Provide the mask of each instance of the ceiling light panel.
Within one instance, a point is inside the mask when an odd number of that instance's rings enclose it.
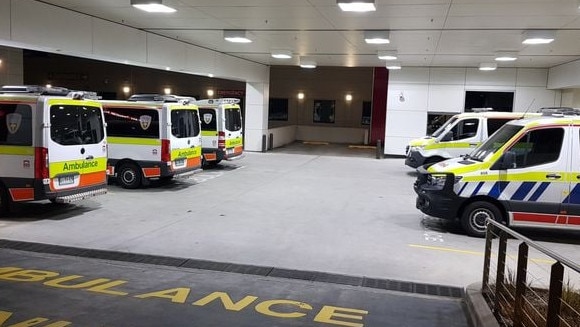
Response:
[[[154,13],[172,13],[177,11],[173,8],[163,5],[161,0],[131,0],[131,5],[136,8],[147,12]]]
[[[382,60],[398,60],[397,51],[389,50],[381,50],[379,51],[378,52],[378,58]]]
[[[479,70],[484,71],[492,71],[497,69],[497,64],[495,63],[481,63],[479,66]]]
[[[224,39],[227,41],[235,43],[250,43],[253,41],[246,37],[246,31],[244,30],[224,30]]]
[[[280,59],[288,59],[292,58],[292,51],[288,50],[274,50],[270,53],[273,58]]]
[[[389,31],[377,30],[367,30],[369,31],[364,31],[364,35],[365,41],[368,44],[386,44],[390,43],[390,38]]]
[[[342,11],[357,12],[363,12],[376,11],[376,7],[373,0],[337,0],[338,5]]]
[[[555,31],[551,30],[527,30],[529,31],[524,31],[523,35],[523,39],[522,43],[525,44],[531,45],[544,44],[548,44],[554,41],[555,37]]]

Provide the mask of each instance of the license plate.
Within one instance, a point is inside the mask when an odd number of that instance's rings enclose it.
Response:
[[[74,184],[75,179],[74,176],[63,176],[58,178],[59,184],[60,186],[65,185],[69,185]]]
[[[178,159],[174,161],[176,167],[177,166],[181,166],[185,165],[185,159]]]

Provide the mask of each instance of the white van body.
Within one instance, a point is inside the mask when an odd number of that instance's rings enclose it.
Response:
[[[198,107],[185,101],[175,102],[165,102],[101,101],[107,123],[109,147],[108,175],[116,178],[121,187],[132,189],[145,185],[151,180],[170,179],[174,177],[184,177],[200,171],[201,167],[201,134]]]
[[[414,187],[417,194],[417,208],[426,214],[439,218],[460,219],[463,227],[469,235],[484,236],[487,218],[503,222],[511,226],[574,229],[580,229],[580,155],[580,116],[546,116],[531,119],[515,120],[506,124],[485,142],[466,157],[450,159],[433,165],[425,169],[419,167],[419,175]]]
[[[405,164],[413,168],[419,167],[425,164],[430,164],[469,153],[477,146],[491,135],[504,124],[513,119],[519,119],[525,116],[525,113],[501,112],[477,112],[457,114],[452,117],[431,135],[419,139],[411,140],[406,149],[406,157]]]
[[[106,193],[106,176],[107,144],[103,113],[100,103],[94,100],[85,99],[82,92],[75,93],[61,88],[47,88],[32,86],[4,86],[0,92],[0,211],[7,211],[11,202],[20,202],[46,199],[56,202],[66,203]]]
[[[241,109],[239,105],[239,99],[231,98],[223,98],[219,99],[211,99],[197,100],[196,103],[199,106],[202,132],[202,147],[204,163],[207,165],[214,165],[224,160],[230,160],[242,158],[243,152],[243,140],[242,117]]]

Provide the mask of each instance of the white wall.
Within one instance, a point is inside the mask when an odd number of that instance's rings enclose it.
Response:
[[[268,130],[268,139],[270,134],[274,135],[273,136],[273,148],[280,147],[292,143],[296,140],[297,126],[293,125],[287,126],[282,127],[272,128]]]
[[[560,91],[547,89],[548,77],[548,69],[531,69],[501,68],[494,71],[482,72],[475,68],[415,68],[411,67],[396,71],[390,71],[389,76],[385,141],[384,153],[390,155],[404,155],[406,146],[411,139],[426,135],[427,116],[429,112],[444,113],[458,113],[463,112],[466,91],[515,91],[514,104],[514,111],[536,110],[542,107],[560,105]]]

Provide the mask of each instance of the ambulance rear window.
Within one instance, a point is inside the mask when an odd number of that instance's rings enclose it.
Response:
[[[100,107],[96,107],[77,105],[53,105],[50,109],[51,139],[55,142],[62,145],[71,145],[96,144],[102,141],[104,137],[104,129]]]
[[[32,111],[30,105],[20,104],[0,104],[0,145],[9,145],[32,146],[32,119],[31,115]]]
[[[226,129],[229,131],[237,131],[241,130],[242,126],[241,116],[240,109],[226,109],[225,111],[224,109],[225,115],[225,119]]]
[[[217,131],[217,128],[216,113],[215,109],[200,108],[199,111],[200,111],[201,119],[201,130],[204,131]]]
[[[171,113],[172,135],[178,138],[194,137],[200,135],[200,122],[197,110],[182,110],[178,109],[176,110],[172,110]]]

